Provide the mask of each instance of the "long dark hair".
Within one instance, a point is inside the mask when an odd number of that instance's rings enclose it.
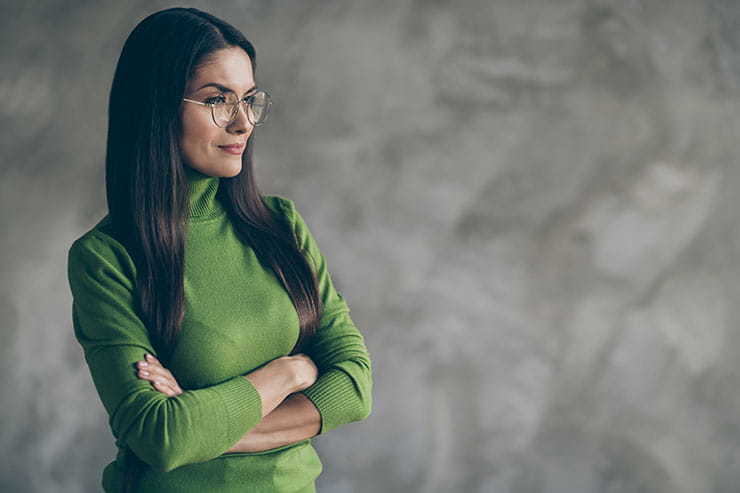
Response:
[[[107,202],[114,234],[128,250],[136,266],[139,309],[154,347],[165,360],[179,333],[184,313],[184,266],[189,197],[179,144],[179,111],[187,84],[201,65],[217,50],[239,46],[247,53],[256,71],[255,48],[236,28],[209,14],[196,9],[174,8],[154,13],[140,22],[126,40],[118,62],[110,94],[106,163]],[[287,223],[272,214],[263,201],[255,181],[252,154],[254,134],[249,137],[243,157],[241,172],[234,178],[220,178],[218,196],[240,236],[253,250],[263,265],[272,269],[290,296],[299,317],[300,333],[294,352],[306,346],[317,328],[322,307],[315,273]]]

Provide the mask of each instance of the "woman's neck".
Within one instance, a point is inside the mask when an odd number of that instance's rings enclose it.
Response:
[[[219,184],[219,178],[206,175],[192,168],[185,166],[184,168],[188,186],[190,204],[189,206],[191,218],[198,217],[210,216],[221,211],[222,209],[216,198],[216,194]]]

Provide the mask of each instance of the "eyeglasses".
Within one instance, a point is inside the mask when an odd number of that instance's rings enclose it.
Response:
[[[245,104],[247,118],[254,127],[263,125],[267,120],[272,103],[270,95],[261,89],[255,93],[241,100],[232,91],[225,91],[217,96],[208,99],[204,102],[197,101],[183,97],[183,101],[194,103],[210,107],[214,123],[218,126],[222,128],[228,127],[235,121],[238,114],[240,104]]]

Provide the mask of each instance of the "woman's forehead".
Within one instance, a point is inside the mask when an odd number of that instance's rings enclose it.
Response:
[[[198,68],[188,85],[190,91],[197,91],[203,86],[210,84],[215,84],[226,87],[237,93],[244,92],[254,86],[253,71],[250,58],[243,49],[236,47],[216,51]]]

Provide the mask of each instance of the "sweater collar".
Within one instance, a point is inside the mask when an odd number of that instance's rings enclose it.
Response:
[[[202,219],[214,217],[224,210],[217,199],[216,194],[219,184],[219,178],[206,175],[185,165],[184,167],[185,173],[187,181],[189,194],[189,215],[191,219],[194,218]]]

